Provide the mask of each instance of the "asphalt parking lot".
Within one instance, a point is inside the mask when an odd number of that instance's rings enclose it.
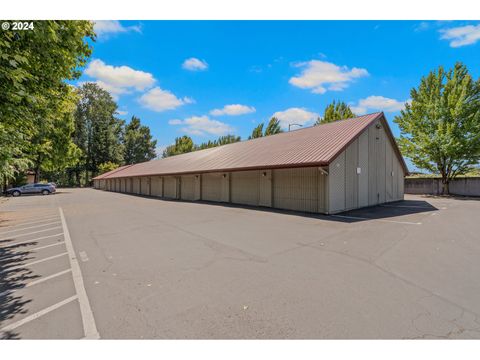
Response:
[[[313,215],[211,204],[169,201],[88,189],[64,189],[54,195],[10,198],[0,203],[0,338],[112,338],[225,339],[264,338],[287,339],[293,338],[324,339],[480,338],[480,221],[480,199],[407,196],[404,201],[330,216]]]

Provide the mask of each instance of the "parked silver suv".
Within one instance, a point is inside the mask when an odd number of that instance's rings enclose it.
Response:
[[[11,195],[15,197],[25,194],[37,194],[48,195],[56,192],[56,187],[50,184],[34,183],[36,184],[29,184],[9,189],[6,191],[6,195]]]

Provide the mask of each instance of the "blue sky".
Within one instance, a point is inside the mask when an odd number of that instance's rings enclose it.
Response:
[[[95,23],[98,39],[93,45],[93,54],[79,82],[95,81],[113,94],[119,106],[119,117],[128,121],[132,115],[138,116],[151,130],[158,143],[159,149],[172,143],[175,137],[188,134],[198,143],[229,133],[234,133],[246,139],[255,125],[267,121],[274,114],[279,117],[284,127],[291,123],[300,123],[308,127],[334,98],[349,103],[357,114],[384,111],[395,135],[400,133],[392,120],[408,99],[411,88],[417,86],[421,77],[440,65],[451,67],[457,60],[465,63],[476,78],[480,75],[480,24],[475,22],[367,21],[104,21]]]

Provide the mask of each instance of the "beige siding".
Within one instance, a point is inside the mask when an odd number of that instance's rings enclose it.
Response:
[[[386,166],[385,173],[385,201],[388,202],[393,201],[396,197],[393,192],[394,182],[395,177],[393,176],[395,172],[393,168],[393,149],[390,144],[386,144],[386,153],[385,162]]]
[[[394,147],[380,121],[370,126],[360,137],[349,145],[330,165],[328,178],[329,212],[335,213],[351,209],[399,200],[403,199],[403,168],[400,160],[396,155]],[[375,127],[378,123],[380,128]]]
[[[260,171],[241,171],[237,172],[233,172],[231,175],[231,199],[232,203],[248,205],[252,205],[254,206],[259,205],[260,179],[261,173]]]
[[[140,178],[136,177],[135,177],[133,178],[132,179],[132,193],[136,194],[140,194]]]
[[[345,209],[353,209],[358,207],[358,176],[357,172],[358,158],[358,140],[356,140],[351,144],[349,145],[345,151],[345,192]]]
[[[378,179],[376,166],[377,160],[377,131],[375,127],[376,124],[374,124],[368,128],[368,145],[369,153],[368,157],[369,161],[368,166],[368,181],[369,185],[368,192],[368,205],[374,205],[378,203],[377,185]]]
[[[123,193],[127,192],[126,191],[126,180],[127,179],[123,178],[121,180],[121,187],[120,191]]]
[[[202,178],[200,174],[196,174],[198,175],[195,175],[195,187],[194,200],[201,200],[201,184]]]
[[[208,173],[202,175],[202,200],[221,202],[224,197],[222,195],[223,191],[224,184],[223,186],[224,180],[223,173]]]
[[[382,126],[380,129],[376,129],[378,138],[377,143],[378,147],[376,152],[377,158],[376,168],[377,174],[377,184],[378,202],[383,204],[386,200],[386,139],[386,135]]]
[[[120,192],[120,179],[115,179],[115,190],[116,192]]]
[[[318,206],[318,175],[319,171],[316,167],[313,168],[278,169],[273,171],[273,207],[283,209],[294,210],[308,212],[317,212]]]
[[[358,139],[358,166],[360,173],[358,176],[358,207],[363,207],[368,206],[369,190],[368,176],[369,172],[369,165],[368,135],[368,131],[365,131]]]
[[[144,195],[150,195],[150,178],[148,177],[142,177],[141,180],[141,194]]]
[[[259,188],[259,205],[266,207],[272,207],[272,199],[273,201],[272,194],[273,196],[272,189],[272,178],[273,174],[272,170],[265,170],[260,172],[259,181],[260,179]]]
[[[329,174],[328,178],[329,184],[329,199],[330,213],[334,213],[339,211],[343,211],[345,208],[345,152],[342,152],[330,165],[329,170]]]
[[[132,193],[133,183],[132,178],[126,178],[126,193]]]
[[[181,176],[181,188],[180,195],[181,199],[185,200],[189,200],[191,201],[195,200],[195,191],[196,185],[195,176],[193,175],[184,175],[186,176]]]
[[[101,179],[99,185],[100,185],[100,189],[105,190],[106,190],[106,181],[103,179]]]
[[[173,199],[177,199],[178,197],[178,191],[177,178],[172,176],[168,176],[163,178],[164,184],[164,197],[166,198]]]
[[[151,195],[153,196],[162,197],[163,195],[162,187],[163,181],[162,177],[158,176],[153,176],[155,177],[151,177]]]

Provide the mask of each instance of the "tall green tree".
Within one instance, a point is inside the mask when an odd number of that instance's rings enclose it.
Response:
[[[261,123],[253,129],[252,133],[249,137],[249,139],[260,138],[258,137],[263,137],[263,129],[264,123]]]
[[[283,132],[280,125],[280,121],[276,117],[272,117],[267,125],[266,130],[265,128],[264,136],[268,136],[277,134]]]
[[[67,108],[70,97],[70,88],[64,81],[77,79],[80,75],[80,69],[91,54],[91,48],[87,39],[94,40],[93,24],[89,21],[34,21],[34,30],[24,31],[2,31],[0,38],[0,176],[4,182],[17,173],[34,165],[40,168],[37,155],[45,150],[35,148],[35,144],[44,149],[47,141],[31,141],[40,139],[43,131],[38,124],[39,119],[46,121],[48,127],[52,121],[57,121],[64,115],[55,113],[56,109],[55,104],[62,102]],[[58,137],[53,135],[54,140]]]
[[[124,160],[125,164],[132,164],[150,160],[156,157],[155,149],[156,147],[157,141],[152,139],[149,127],[141,125],[141,120],[137,117],[133,116],[130,122],[125,127],[123,140],[124,150]]]
[[[237,142],[241,141],[241,137],[239,136],[229,134],[229,135],[222,136],[217,139],[212,141],[210,140],[199,145],[195,145],[194,149],[196,150],[200,150],[219,146]]]
[[[325,108],[324,113],[322,117],[317,119],[315,125],[323,124],[328,123],[339,120],[347,119],[356,117],[356,116],[351,109],[345,102],[339,101],[334,101]]]
[[[188,136],[185,135],[181,137],[177,137],[175,140],[175,144],[168,146],[163,152],[163,156],[164,158],[193,151],[194,151],[195,147],[192,139]]]
[[[98,174],[98,166],[103,163],[110,162],[121,164],[123,161],[124,149],[121,142],[124,122],[116,118],[117,105],[108,92],[104,90],[94,83],[85,83],[78,89],[79,97],[79,101],[74,114],[75,120],[75,131],[73,136],[74,142],[82,151],[83,155],[78,165],[75,169],[77,181],[77,185],[86,185],[90,183],[92,177]],[[81,175],[82,171],[85,176],[82,184]]]
[[[400,116],[394,118],[401,131],[398,143],[403,153],[419,168],[441,175],[444,195],[449,193],[449,183],[456,175],[465,173],[480,161],[480,79],[474,80],[465,65],[457,63],[450,71],[440,67],[421,79],[419,87],[411,90],[411,103],[406,105]]]

